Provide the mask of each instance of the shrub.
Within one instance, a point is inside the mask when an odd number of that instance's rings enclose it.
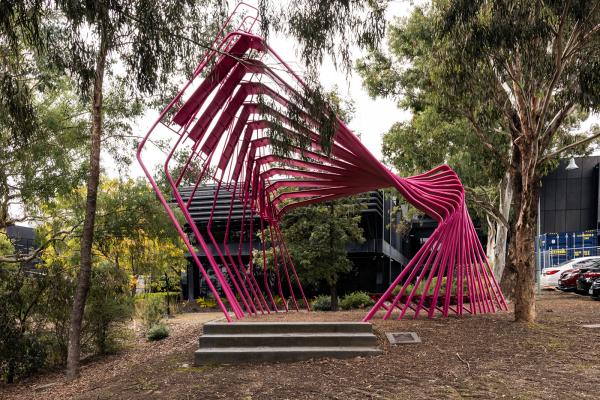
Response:
[[[164,302],[162,297],[158,296],[151,296],[147,295],[147,296],[137,298],[135,302],[136,316],[140,318],[145,329],[147,330],[160,323],[166,313]]]
[[[296,297],[296,304],[297,304],[299,309],[301,310],[306,308],[304,302],[304,300],[300,297]],[[295,307],[293,299],[290,297],[287,302],[288,309],[292,309],[295,310]]]
[[[159,323],[149,328],[147,336],[148,340],[152,341],[156,341],[161,340],[169,336],[169,332],[167,326],[163,323]]]
[[[47,334],[47,321],[45,317],[43,304],[45,300],[44,295],[48,286],[53,283],[47,273],[33,274],[22,265],[0,263],[0,379],[6,382],[11,383],[36,371],[43,368],[47,365],[48,353],[50,348],[49,343],[51,336]]]
[[[427,293],[428,296],[433,296],[437,282],[437,277],[433,277],[428,290]],[[420,283],[415,293],[418,296],[422,295],[427,281],[427,277],[425,277]],[[446,277],[442,277],[439,294],[440,297],[444,296],[446,292]],[[451,294],[457,294],[457,280],[454,276],[451,287]],[[403,295],[408,296],[414,288],[414,284],[412,283],[407,286],[407,288]],[[467,280],[465,277],[463,280],[463,293],[467,293],[468,285]],[[400,283],[393,291],[393,295],[397,295],[399,293],[402,286]]]
[[[316,311],[331,311],[331,296],[327,295],[320,295],[316,297],[315,297],[312,303],[312,309]]]
[[[269,306],[270,307],[272,307],[273,303],[274,302],[278,309],[282,309],[283,307],[283,301],[279,295],[273,295],[273,302],[267,295],[266,299]]]
[[[208,297],[204,298],[205,297],[200,297],[196,299],[196,302],[200,308],[205,309],[212,309],[217,308],[217,303],[215,299],[213,298]]]
[[[35,332],[22,332],[14,326],[14,321],[7,321],[2,315],[0,323],[1,332],[0,339],[0,351],[2,355],[0,359],[0,375],[3,380],[8,383],[13,383],[15,379],[28,375],[44,367],[47,354],[46,347]]]
[[[114,352],[117,348],[117,340],[120,335],[117,331],[117,324],[131,318],[133,310],[131,297],[128,288],[128,277],[125,271],[109,263],[101,263],[92,270],[92,281],[86,305],[85,318],[92,338],[96,348],[96,353],[103,354]]]
[[[356,309],[360,308],[364,308],[372,306],[374,302],[371,298],[366,292],[357,291],[346,295],[341,299],[340,303],[340,307],[344,310]]]
[[[153,297],[160,299],[162,305],[163,313],[169,315],[173,312],[178,312],[180,308],[181,304],[181,292],[154,292],[150,293],[144,293],[135,295],[136,304],[141,299],[147,299]]]

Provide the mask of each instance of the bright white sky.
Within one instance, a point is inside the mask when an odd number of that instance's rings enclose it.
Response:
[[[361,135],[361,139],[367,147],[377,158],[381,159],[381,150],[382,136],[395,122],[408,120],[410,116],[410,111],[398,109],[394,100],[390,99],[372,99],[363,87],[360,76],[354,71],[348,78],[344,72],[338,71],[334,68],[330,60],[326,60],[321,68],[321,82],[325,89],[332,90],[335,86],[342,97],[351,98],[354,102],[356,111],[354,117],[349,126],[354,132]],[[294,40],[286,37],[273,35],[269,41],[269,45],[287,62],[295,69],[302,70],[301,65],[297,64],[297,45]],[[414,6],[412,1],[390,1],[388,8],[386,18],[389,22],[398,17],[408,16]],[[145,134],[157,118],[159,110],[149,110],[138,122],[133,131],[140,135]],[[135,177],[144,175],[136,160],[131,165],[129,173]],[[110,175],[118,173],[111,166],[111,160],[106,157],[103,164]],[[355,49],[352,55],[354,61],[363,55],[360,50]]]

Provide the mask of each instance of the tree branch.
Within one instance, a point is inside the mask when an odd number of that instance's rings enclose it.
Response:
[[[575,106],[574,101],[568,101],[555,115],[544,131],[540,137],[541,141],[545,141],[550,138],[554,133],[560,126],[564,120],[572,111]]]
[[[0,262],[7,263],[26,263],[32,261],[36,258],[50,245],[58,241],[63,241],[77,229],[81,225],[82,221],[81,221],[68,230],[60,231],[56,233],[49,239],[36,249],[34,252],[23,258],[20,254],[17,254],[9,256],[0,256]]]
[[[576,142],[563,147],[545,156],[538,161],[538,165],[539,164],[560,154],[570,149],[589,142],[595,139],[600,138],[600,130],[599,132],[594,134],[591,136]]]
[[[464,186],[465,193],[469,198],[469,202],[475,204],[481,208],[484,212],[498,223],[502,224],[507,228],[509,228],[509,224],[506,218],[493,206],[489,202],[484,199],[472,188]]]
[[[470,113],[463,113],[472,125],[476,135],[484,146],[488,150],[495,155],[495,156],[506,168],[510,167],[506,158],[506,157],[501,154],[496,147],[491,144],[487,139],[483,131],[476,122],[472,114]]]

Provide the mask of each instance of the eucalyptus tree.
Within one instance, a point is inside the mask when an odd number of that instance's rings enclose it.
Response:
[[[78,372],[80,353],[80,334],[86,300],[89,289],[92,263],[92,254],[100,172],[100,159],[103,137],[104,96],[107,76],[120,73],[129,78],[133,98],[137,95],[149,95],[167,84],[170,75],[185,69],[190,70],[205,49],[196,44],[209,42],[204,38],[213,36],[214,26],[222,10],[217,1],[199,3],[183,0],[149,2],[133,1],[58,1],[51,7],[59,13],[47,26],[52,46],[47,50],[54,65],[72,74],[78,83],[82,94],[86,99],[91,110],[90,131],[89,167],[83,228],[80,244],[80,267],[71,316],[67,365],[67,376],[74,379]]]
[[[429,6],[415,10],[409,20],[400,22],[391,35],[392,58],[380,53],[372,53],[361,68],[367,84],[375,93],[400,96],[419,114],[430,108],[447,120],[466,125],[465,133],[476,146],[467,145],[463,150],[484,154],[489,160],[472,165],[484,172],[490,168],[506,171],[507,191],[512,193],[512,212],[508,219],[512,240],[509,247],[509,267],[514,268],[517,276],[515,287],[515,320],[532,321],[535,317],[534,276],[535,267],[534,241],[540,180],[544,173],[556,162],[556,158],[567,151],[580,151],[600,134],[594,133],[574,135],[572,131],[589,113],[598,111],[600,100],[599,82],[600,78],[600,6],[599,2],[567,1],[536,2],[499,0],[457,1],[435,1]]]

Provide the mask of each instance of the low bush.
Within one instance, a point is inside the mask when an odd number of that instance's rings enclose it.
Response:
[[[278,309],[284,308],[283,307],[283,301],[279,295],[273,295],[273,301],[276,305]],[[273,302],[269,301],[269,305],[272,305],[272,303]]]
[[[162,297],[158,296],[146,296],[142,297],[136,298],[135,303],[136,315],[141,320],[144,327],[147,330],[160,323],[163,318],[166,314],[165,306]]]
[[[331,296],[327,295],[320,295],[316,297],[315,297],[312,302],[312,309],[316,311],[331,311],[332,306],[331,305]]]
[[[0,264],[0,380],[11,382],[18,380],[38,370],[63,366],[66,360],[68,337],[69,319],[75,287],[75,277],[61,264],[56,261],[36,265],[35,270],[22,265]],[[126,273],[109,263],[101,262],[92,269],[89,295],[87,300],[81,334],[81,349],[83,355],[108,353],[117,350],[128,332],[124,326],[131,316],[132,304]]]
[[[299,309],[301,310],[306,308],[305,304],[303,299],[301,298],[296,297],[296,303]],[[288,309],[295,310],[296,308],[293,299],[290,297],[287,302]]]
[[[424,290],[427,280],[426,276],[420,283],[415,292],[415,295],[419,296],[423,295]],[[427,296],[433,296],[437,282],[437,277],[433,277],[427,292]],[[440,286],[439,297],[444,296],[446,292],[446,277],[442,277]],[[452,282],[451,289],[451,294],[456,294],[457,290],[457,282],[455,277]],[[407,288],[402,295],[408,296],[412,291],[414,287],[413,282],[407,286]],[[402,284],[400,284],[392,290],[393,295],[397,295],[400,291]],[[463,293],[466,293],[467,289],[467,280],[463,278]]]
[[[181,305],[181,292],[154,292],[150,293],[143,293],[135,295],[135,299],[136,303],[145,300],[149,298],[155,298],[160,299],[162,309],[164,314],[170,315],[171,313],[180,311]]]
[[[149,328],[147,336],[148,340],[152,341],[156,341],[161,340],[168,337],[169,336],[169,332],[167,326],[163,323],[159,323]]]
[[[128,288],[128,276],[126,272],[109,263],[101,263],[92,270],[92,284],[90,288],[85,311],[85,319],[98,354],[114,353],[119,347],[119,339],[124,335],[118,330],[119,323],[130,320],[133,312],[132,300]]]
[[[217,303],[215,299],[213,298],[208,297],[204,298],[205,297],[200,297],[196,299],[196,302],[201,309],[213,309],[217,308]]]
[[[372,306],[374,302],[369,295],[365,292],[357,291],[346,295],[342,298],[340,302],[340,306],[343,310],[358,309],[364,308]]]

